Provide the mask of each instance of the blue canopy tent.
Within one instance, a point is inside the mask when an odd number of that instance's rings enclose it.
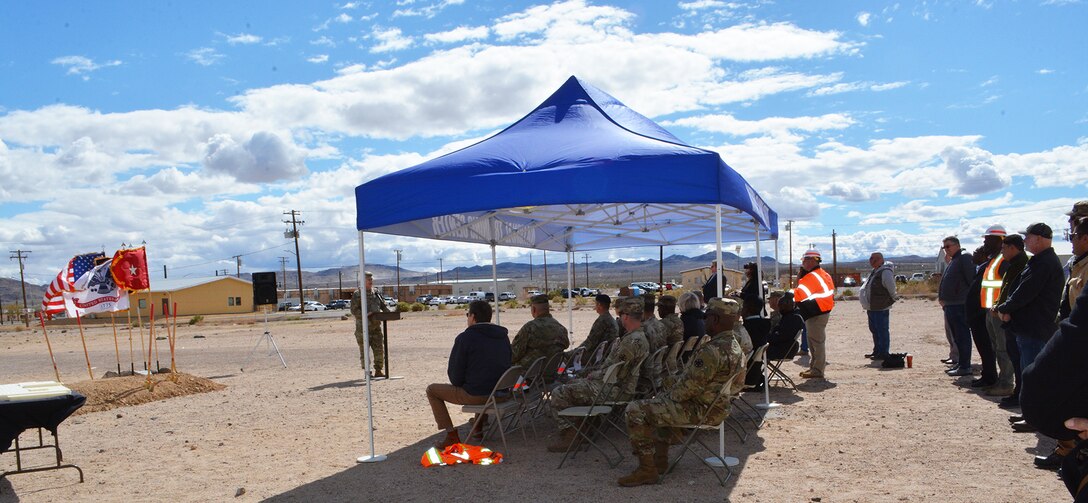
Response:
[[[720,275],[722,241],[756,241],[758,254],[760,238],[778,238],[777,216],[750,185],[715,152],[687,145],[651,120],[630,109],[610,95],[572,76],[552,95],[523,118],[493,136],[465,148],[356,186],[360,271],[365,270],[364,231],[395,235],[490,244],[495,272],[495,246],[501,245],[568,252],[568,278],[572,252],[611,248],[716,243]]]

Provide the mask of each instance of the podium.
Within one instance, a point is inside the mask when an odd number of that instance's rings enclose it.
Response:
[[[400,320],[401,316],[399,311],[388,312],[380,311],[372,314],[373,320],[378,320],[382,322],[382,329],[384,336],[383,346],[384,350],[384,364],[386,379],[393,379],[390,368],[389,345],[389,337],[388,322],[393,321]]]
[[[86,398],[57,382],[44,381],[0,385],[0,453],[13,451],[16,457],[16,470],[0,472],[0,479],[16,474],[73,468],[79,472],[80,483],[84,482],[83,470],[76,465],[64,463],[57,432],[59,425],[73,413],[85,404]],[[22,452],[37,449],[53,449],[55,456],[55,464],[34,468],[24,468],[22,458]],[[27,447],[20,445],[19,437],[23,430],[37,428],[38,444]],[[46,443],[42,430],[48,430],[53,436],[52,444]],[[13,442],[15,449],[10,449]]]

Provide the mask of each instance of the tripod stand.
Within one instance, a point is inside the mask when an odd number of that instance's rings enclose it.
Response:
[[[262,336],[257,341],[250,353],[246,361],[246,367],[252,361],[254,354],[263,342],[268,350],[268,356],[275,354],[278,356],[284,368],[288,368],[286,362],[274,338],[268,329],[267,320],[268,310],[264,307],[264,327],[265,329]],[[244,366],[240,370],[244,373]]]

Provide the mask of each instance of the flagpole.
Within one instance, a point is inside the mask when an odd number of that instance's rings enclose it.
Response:
[[[142,336],[142,315],[138,303],[138,298],[137,301],[137,322],[139,330],[139,336],[138,338],[141,344],[141,357],[145,354],[144,340]],[[145,358],[144,365],[144,370],[149,372],[149,357]]]
[[[155,370],[157,371],[161,369],[157,340],[152,336],[149,340],[149,346],[153,344],[154,350],[154,356],[156,365]],[[154,306],[151,301],[150,290],[147,293],[149,307],[151,312],[152,321],[149,322],[152,333],[154,327],[153,320]],[[151,357],[149,347],[149,363]],[[169,315],[164,311],[164,315]]]
[[[56,363],[54,354],[52,351],[46,328],[44,321],[44,313],[39,311],[39,317],[45,340],[47,344],[47,348],[50,356],[55,373],[56,379],[58,383],[61,381],[58,368]]]
[[[176,335],[177,325],[177,303],[173,302],[173,330],[170,339],[170,351],[172,376],[176,383],[177,377],[177,373],[175,359]]]
[[[129,341],[130,351],[130,371],[131,375],[135,375],[134,368],[134,352],[131,321],[131,307],[126,311],[127,319],[127,328]]]
[[[84,331],[81,322],[81,315],[77,314],[77,324],[79,328],[80,334],[85,356],[87,367],[88,372],[91,380],[95,380],[91,369],[91,365],[89,360],[89,356],[85,339]]]
[[[150,365],[152,348],[152,344],[154,329],[154,305],[149,305],[149,338],[147,350],[147,356],[148,366]],[[151,378],[152,371],[149,367],[147,370],[147,384],[149,391],[152,387]]]
[[[115,315],[113,311],[110,312],[111,318],[111,325],[113,330],[113,334],[115,345],[115,353],[116,357],[117,367],[118,376],[120,376],[121,370],[118,341],[115,320]]]

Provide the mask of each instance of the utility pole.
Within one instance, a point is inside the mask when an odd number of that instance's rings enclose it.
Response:
[[[163,266],[163,279],[167,279],[167,267],[165,263]]]
[[[302,280],[301,261],[298,240],[299,234],[296,226],[306,223],[295,218],[301,213],[296,210],[291,210],[282,213],[285,215],[290,215],[291,219],[282,222],[292,224],[292,230],[285,232],[294,239],[297,273],[300,309],[300,313],[306,313]]]
[[[396,255],[396,286],[397,284],[396,298],[398,302],[401,300],[400,281],[400,266],[401,256],[402,250],[396,249],[394,251]]]
[[[663,272],[663,245],[659,247],[659,280],[658,284],[664,289]]]
[[[788,283],[788,287],[792,289],[793,288],[792,249],[792,226],[793,220],[787,220],[786,230],[788,231],[789,239],[789,264]]]
[[[343,298],[342,274],[342,270],[338,270],[338,299]]]
[[[833,275],[837,278],[837,246],[836,239],[837,235],[835,230],[833,228],[832,239],[832,243],[833,265]]]
[[[439,259],[440,265],[438,273],[438,283],[440,284],[442,283],[442,279],[443,259],[440,257]]]
[[[286,300],[287,289],[286,280],[286,265],[287,257],[281,256],[277,258],[281,261],[281,272],[282,288],[284,292],[284,296]]]
[[[29,319],[30,319],[26,295],[23,260],[30,251],[17,250],[9,252],[15,255],[9,256],[9,260],[13,260],[17,259],[19,262],[20,276],[20,280],[22,291],[23,305],[24,309],[23,316],[26,328],[29,328]]]
[[[549,290],[548,285],[548,272],[546,258],[546,250],[544,250],[543,253],[544,278],[544,294],[548,294]]]
[[[581,254],[585,259],[585,286],[588,290],[590,286],[590,254]]]
[[[231,258],[235,258],[236,264],[236,277],[240,278],[241,256],[242,255],[236,255]]]
[[[529,254],[530,270],[530,283],[534,282],[533,281],[533,257],[532,253]]]

